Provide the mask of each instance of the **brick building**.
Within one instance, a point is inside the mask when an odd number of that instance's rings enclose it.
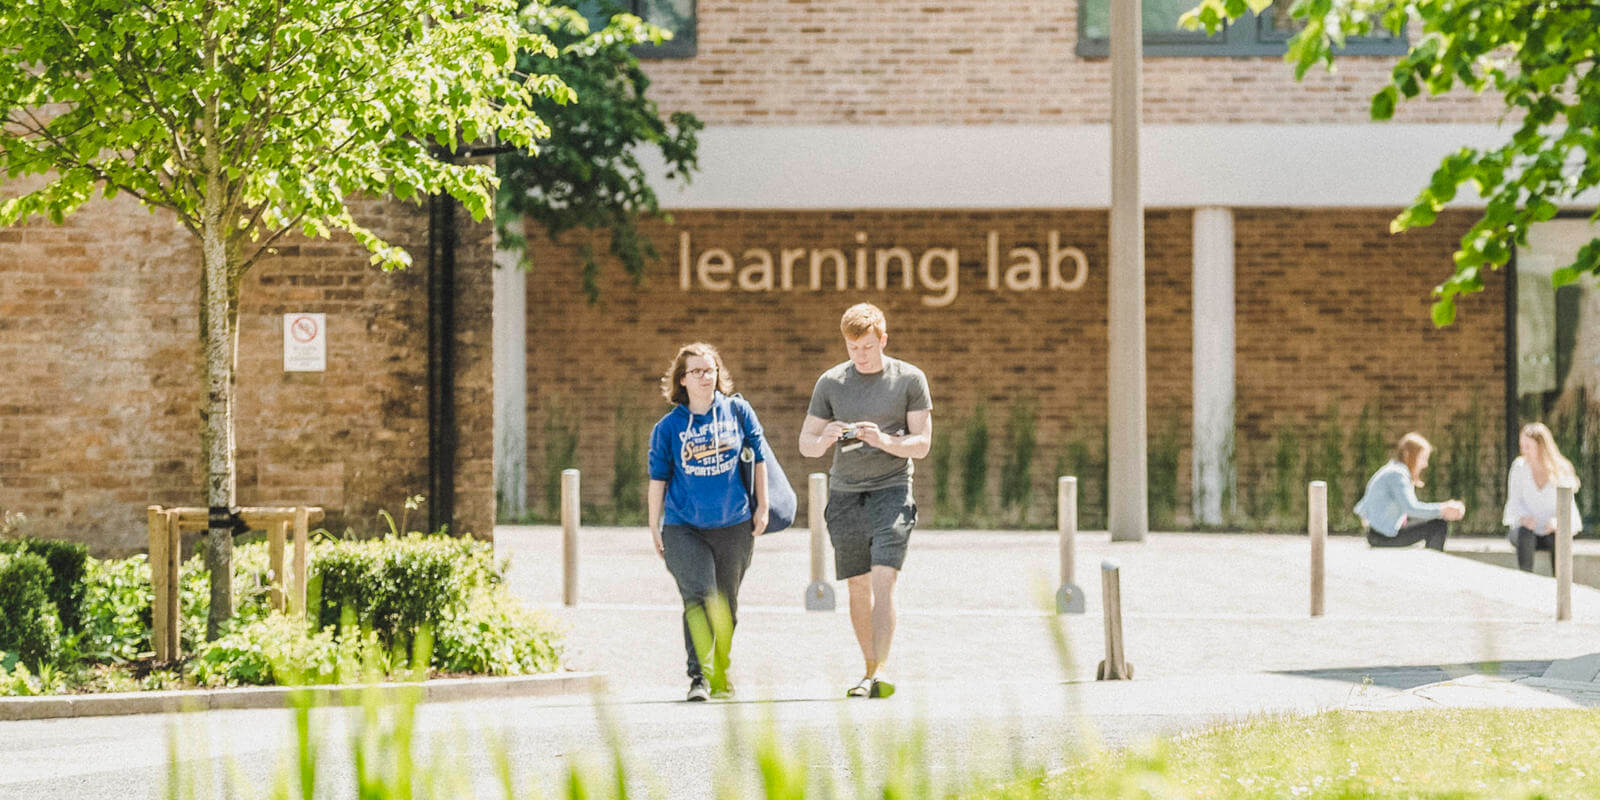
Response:
[[[850,303],[872,300],[889,313],[891,353],[923,366],[934,389],[937,452],[917,466],[924,519],[1049,522],[1054,474],[1083,475],[1087,522],[1102,508],[1106,408],[1110,84],[1103,0],[853,3],[830,0],[636,0],[636,10],[681,32],[667,52],[646,54],[652,94],[668,110],[689,110],[707,123],[693,183],[662,193],[671,217],[648,230],[664,257],[639,287],[614,279],[591,306],[576,289],[580,236],[536,250],[521,309],[504,316],[503,342],[525,335],[525,359],[501,351],[497,374],[502,511],[545,510],[555,471],[573,461],[585,471],[584,499],[601,515],[638,507],[636,459],[649,424],[666,410],[655,383],[677,344],[700,338],[717,344],[774,440],[792,479],[827,466],[800,458],[793,444],[815,376],[844,357],[836,319]],[[1438,330],[1428,321],[1429,290],[1452,270],[1451,252],[1477,212],[1469,199],[1428,228],[1391,236],[1388,222],[1418,192],[1446,151],[1499,141],[1497,98],[1458,94],[1406,102],[1387,124],[1368,121],[1369,97],[1384,84],[1404,40],[1354,40],[1335,74],[1315,70],[1297,84],[1282,57],[1287,22],[1269,17],[1242,21],[1209,42],[1162,22],[1193,3],[1147,0],[1142,102],[1151,499],[1154,524],[1292,525],[1302,512],[1305,478],[1329,478],[1336,526],[1351,525],[1347,510],[1370,462],[1407,429],[1423,430],[1437,445],[1433,487],[1468,489],[1477,527],[1497,525],[1510,407],[1533,391],[1516,367],[1515,325],[1550,294],[1548,280],[1525,282],[1521,306],[1507,297],[1504,273],[1490,274],[1487,291],[1464,300],[1456,325]],[[1555,346],[1523,337],[1523,360],[1537,361]],[[1037,448],[1022,464],[1013,445],[1031,434]],[[1555,234],[1546,262],[1571,256]],[[524,297],[510,275],[497,297]]]
[[[198,243],[169,214],[150,214],[124,195],[113,201],[96,201],[57,226],[43,221],[0,231],[0,411],[0,507],[29,517],[31,533],[87,541],[98,554],[133,552],[146,547],[145,508],[148,504],[204,506],[198,411],[201,395],[197,308],[200,266]],[[415,267],[386,274],[369,265],[367,251],[348,237],[325,240],[288,239],[250,272],[242,291],[235,419],[238,501],[243,505],[316,505],[328,511],[324,526],[335,532],[384,530],[379,508],[399,513],[406,496],[429,492],[428,324],[429,216],[425,208],[399,202],[358,204],[360,222],[413,252]],[[455,360],[455,529],[487,535],[493,530],[490,316],[493,239],[490,225],[458,224]],[[284,370],[284,316],[301,311],[326,315],[326,369],[315,373]],[[408,527],[424,526],[414,514]]]
[[[490,227],[461,223],[455,285],[455,529],[487,533],[495,515],[551,514],[547,491],[561,466],[581,466],[590,519],[629,518],[641,508],[644,434],[665,408],[655,382],[676,345],[698,338],[716,343],[762,418],[792,479],[827,466],[800,458],[793,445],[815,376],[843,358],[836,319],[848,304],[870,299],[890,314],[890,352],[923,366],[934,388],[936,453],[918,464],[917,493],[929,521],[1048,522],[1055,474],[1081,475],[1086,526],[1103,513],[1106,406],[1110,83],[1101,0],[930,4],[905,0],[632,0],[638,9],[681,35],[645,60],[653,98],[707,122],[694,182],[662,191],[672,217],[646,226],[663,257],[639,287],[608,274],[598,305],[586,304],[575,278],[585,237],[533,238],[532,273],[491,269]],[[1500,272],[1445,331],[1427,322],[1428,290],[1449,272],[1455,241],[1476,213],[1467,199],[1432,227],[1394,237],[1387,225],[1450,148],[1498,141],[1496,100],[1455,94],[1406,103],[1389,124],[1367,121],[1368,98],[1386,79],[1397,42],[1356,42],[1336,74],[1314,71],[1298,84],[1280,59],[1283,22],[1265,18],[1236,25],[1221,43],[1161,29],[1161,2],[1145,0],[1157,29],[1147,32],[1143,108],[1151,500],[1156,524],[1293,525],[1306,476],[1331,478],[1336,526],[1362,476],[1360,462],[1410,428],[1439,443],[1433,487],[1475,486],[1479,523],[1489,519],[1504,465],[1509,406],[1538,417],[1571,371],[1572,331],[1588,299],[1555,296],[1541,280],[1588,235],[1580,220],[1558,220],[1518,257],[1514,298]],[[145,504],[200,504],[195,245],[175,223],[123,199],[93,204],[58,226],[40,222],[0,233],[0,508],[27,513],[40,533],[91,541],[101,553],[140,549]],[[243,293],[237,421],[241,503],[323,505],[330,529],[381,530],[375,514],[429,488],[427,212],[408,203],[369,204],[361,219],[417,255],[412,270],[382,274],[350,240],[291,241],[254,270]],[[328,369],[311,374],[283,370],[283,314],[326,313]],[[1195,480],[1199,462],[1225,480]],[[1015,455],[1029,435],[1036,445],[1029,460]]]

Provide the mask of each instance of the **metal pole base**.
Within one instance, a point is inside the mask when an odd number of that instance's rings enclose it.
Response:
[[[1059,588],[1056,594],[1056,610],[1058,614],[1086,614],[1086,602],[1083,590],[1075,584],[1066,583]]]
[[[1107,663],[1105,660],[1101,660],[1097,667],[1096,680],[1125,680],[1132,679],[1134,670],[1133,665],[1129,662],[1124,662],[1121,666],[1121,670],[1108,670]]]
[[[815,581],[808,586],[805,595],[805,608],[809,611],[833,611],[836,607],[835,593],[832,586],[825,582]]]

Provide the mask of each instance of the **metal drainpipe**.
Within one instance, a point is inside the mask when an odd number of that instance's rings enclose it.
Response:
[[[1507,264],[1501,271],[1505,281],[1505,299],[1504,322],[1506,352],[1504,365],[1505,379],[1504,391],[1505,435],[1507,457],[1505,463],[1507,467],[1519,452],[1520,426],[1520,397],[1518,392],[1519,344],[1517,333],[1518,311],[1518,290],[1517,251],[1514,247]]]
[[[455,316],[453,303],[456,259],[455,200],[447,195],[433,195],[429,201],[428,342],[427,383],[429,432],[428,451],[428,494],[426,501],[430,532],[447,525],[454,531],[453,516],[455,493],[455,459],[457,444],[454,396]]]

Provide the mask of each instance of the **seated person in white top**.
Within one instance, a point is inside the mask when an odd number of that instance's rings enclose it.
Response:
[[[1401,547],[1425,540],[1427,548],[1442,551],[1448,534],[1448,522],[1461,519],[1465,512],[1464,504],[1454,499],[1437,504],[1419,501],[1414,490],[1423,485],[1420,474],[1427,467],[1432,447],[1420,434],[1413,432],[1404,435],[1397,445],[1393,458],[1369,479],[1362,497],[1353,510],[1363,520],[1369,544],[1374,547]]]
[[[1519,437],[1520,456],[1514,460],[1509,470],[1507,496],[1503,519],[1508,528],[1508,538],[1516,549],[1518,567],[1524,571],[1532,572],[1535,550],[1553,551],[1554,532],[1556,528],[1557,486],[1564,481],[1570,481],[1576,487],[1578,483],[1573,465],[1561,455],[1550,431],[1544,424],[1535,422],[1524,426]],[[1581,529],[1581,519],[1574,496],[1571,514],[1574,535]]]

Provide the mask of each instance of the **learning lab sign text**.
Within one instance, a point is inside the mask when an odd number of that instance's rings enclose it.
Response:
[[[921,303],[934,307],[948,306],[959,296],[961,255],[956,247],[930,247],[919,252],[900,246],[872,246],[867,232],[856,232],[853,247],[746,248],[711,246],[696,252],[690,231],[679,232],[679,281],[682,291],[741,291],[752,292],[900,290],[922,292]],[[1046,248],[1015,246],[1003,249],[998,232],[988,231],[985,238],[984,287],[990,291],[1074,291],[1083,288],[1089,269],[1083,250],[1061,244],[1059,231],[1048,231]]]

